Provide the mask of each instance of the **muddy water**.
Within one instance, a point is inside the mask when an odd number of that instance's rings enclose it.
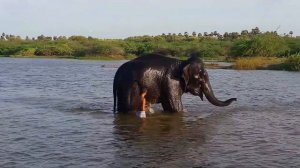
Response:
[[[112,80],[117,67],[123,62],[101,62],[55,59],[22,59],[0,58],[0,167],[18,167],[22,168],[43,167],[150,167],[293,167],[300,167],[300,73],[277,71],[245,71],[223,70],[208,70],[213,88],[217,97],[224,99],[231,97],[237,97],[238,101],[227,107],[223,108],[217,107],[190,95],[184,95],[183,99],[185,107],[188,112],[170,115],[162,114],[160,106],[155,106],[156,113],[142,121],[132,116],[121,115],[113,116],[112,111]]]

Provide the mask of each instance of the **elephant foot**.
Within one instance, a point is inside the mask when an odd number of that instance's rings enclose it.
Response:
[[[136,111],[136,116],[140,118],[146,118],[146,112],[144,111],[138,111],[137,113]]]

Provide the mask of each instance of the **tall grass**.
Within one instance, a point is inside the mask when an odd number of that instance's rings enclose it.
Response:
[[[282,63],[284,61],[280,58],[272,57],[247,57],[245,58],[239,58],[236,60],[236,64],[235,64],[234,68],[240,70],[249,70],[264,69],[271,65],[278,64]]]

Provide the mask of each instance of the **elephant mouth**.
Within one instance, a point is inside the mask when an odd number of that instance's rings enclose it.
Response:
[[[191,93],[191,94],[196,96],[200,94],[202,92],[198,90],[194,90],[189,92]]]

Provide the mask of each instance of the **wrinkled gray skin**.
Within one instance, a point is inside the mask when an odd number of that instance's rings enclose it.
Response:
[[[127,112],[140,110],[140,100],[141,102],[140,94],[141,88],[146,88],[147,90],[146,100],[149,106],[151,104],[161,103],[164,111],[171,112],[178,112],[183,111],[183,107],[181,99],[183,93],[190,93],[201,98],[203,101],[203,94],[211,104],[218,106],[227,106],[237,99],[236,98],[232,98],[225,101],[218,100],[215,96],[212,89],[207,72],[204,68],[204,64],[199,58],[194,56],[185,61],[181,61],[176,59],[167,57],[159,54],[147,54],[149,55],[142,56],[123,64],[117,71],[114,78],[113,90],[114,98],[114,111],[115,113],[117,104],[117,112]]]

